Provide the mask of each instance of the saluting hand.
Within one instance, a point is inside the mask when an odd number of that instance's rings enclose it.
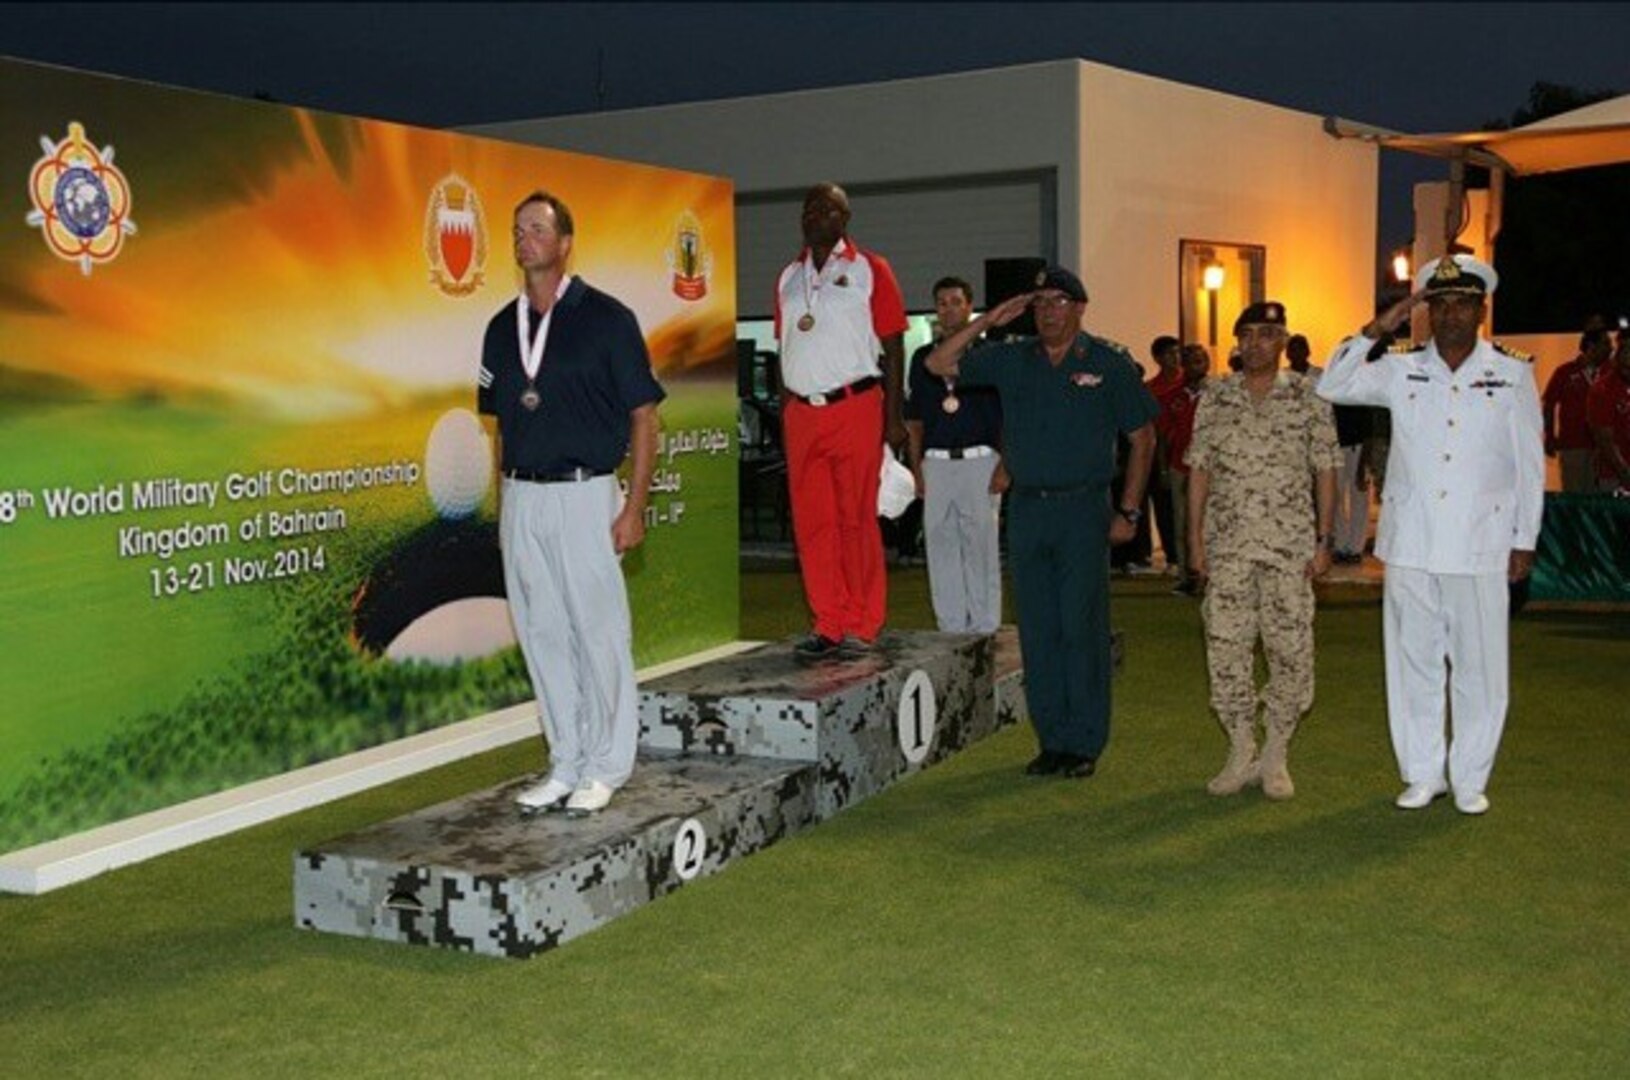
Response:
[[[1408,319],[1416,307],[1425,302],[1426,291],[1424,288],[1415,291],[1389,308],[1363,329],[1364,336],[1376,341],[1386,335],[1395,333]]]
[[[999,327],[1015,320],[1028,308],[1034,295],[1034,292],[1026,292],[1007,299],[988,312],[986,316],[989,325]]]

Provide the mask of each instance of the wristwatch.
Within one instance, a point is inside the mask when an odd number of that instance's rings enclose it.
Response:
[[[1133,525],[1137,525],[1141,519],[1142,515],[1142,511],[1137,507],[1130,508],[1122,506],[1117,509],[1117,513]]]

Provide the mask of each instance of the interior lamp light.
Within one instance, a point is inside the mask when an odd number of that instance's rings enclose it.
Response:
[[[1220,263],[1212,262],[1204,266],[1202,274],[1202,283],[1205,290],[1213,292],[1220,290],[1224,283],[1225,277],[1224,267]]]

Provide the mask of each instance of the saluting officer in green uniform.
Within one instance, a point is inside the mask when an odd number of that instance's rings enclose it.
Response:
[[[966,385],[994,385],[1002,399],[1006,464],[1013,481],[1008,502],[1009,562],[1013,573],[1028,706],[1041,751],[1025,770],[1032,775],[1090,776],[1108,738],[1110,707],[1110,638],[1108,616],[1108,547],[1133,538],[1154,449],[1153,420],[1159,408],[1142,383],[1141,370],[1124,347],[1080,331],[1088,295],[1075,273],[1053,266],[1038,274],[1035,291],[1011,298],[945,339],[926,360],[928,371]],[[1028,307],[1034,307],[1038,336],[964,352],[977,337],[1016,318]],[[1121,507],[1112,511],[1109,495],[1117,432],[1126,432],[1132,442]]]

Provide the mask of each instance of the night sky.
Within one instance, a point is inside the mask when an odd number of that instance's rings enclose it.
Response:
[[[435,127],[805,89],[1077,57],[1322,115],[1333,114],[1403,131],[1459,131],[1511,116],[1537,80],[1630,93],[1630,5],[1604,4],[381,4],[79,4],[9,4],[0,25],[0,54],[182,86]],[[1447,175],[1441,162],[1383,153],[1381,248],[1408,239],[1410,183]]]

